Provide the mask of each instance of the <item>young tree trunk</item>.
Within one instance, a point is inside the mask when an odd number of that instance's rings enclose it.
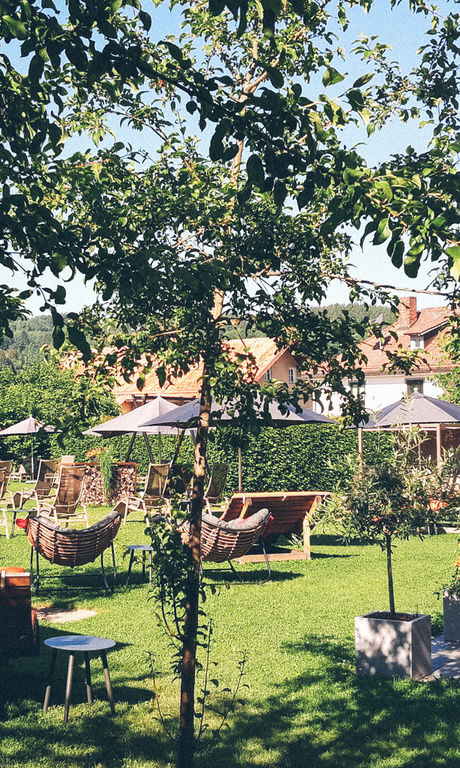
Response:
[[[197,635],[199,612],[200,549],[201,519],[204,491],[206,450],[211,406],[211,396],[209,384],[204,374],[201,396],[200,418],[195,449],[194,478],[190,517],[190,543],[189,548],[190,566],[188,571],[184,633],[182,653],[180,715],[178,757],[177,768],[192,768],[195,748],[194,726],[195,706],[195,682]]]
[[[387,566],[388,584],[389,600],[390,610],[391,614],[395,615],[394,589],[393,585],[392,562],[391,535],[385,533],[386,545]]]

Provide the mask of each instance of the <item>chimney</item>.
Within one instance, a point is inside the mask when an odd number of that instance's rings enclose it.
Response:
[[[417,305],[417,297],[406,296],[400,298],[398,308],[399,313],[398,320],[398,326],[402,329],[407,329],[416,322],[418,316]]]

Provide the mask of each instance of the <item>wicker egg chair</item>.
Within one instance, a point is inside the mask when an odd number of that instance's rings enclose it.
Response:
[[[263,547],[263,536],[270,521],[270,513],[268,509],[263,509],[248,518],[228,521],[221,520],[207,513],[202,512],[201,537],[201,560],[220,563],[228,562],[234,573],[239,577],[231,561],[246,555],[253,545],[260,539]],[[187,542],[189,534],[189,526],[187,522],[182,526],[182,539]],[[269,576],[271,572],[269,563],[264,546],[263,548],[264,554]]]
[[[94,562],[100,555],[103,581],[105,589],[110,589],[106,576],[104,567],[103,554],[106,549],[110,547],[112,552],[113,572],[114,583],[116,578],[116,568],[113,541],[118,532],[125,509],[125,504],[119,503],[114,509],[91,527],[84,529],[73,529],[61,526],[52,520],[41,515],[30,514],[27,522],[26,533],[31,546],[31,575],[35,590],[38,594],[40,581],[39,554],[51,563],[72,568]],[[36,575],[33,579],[33,556],[34,550],[36,555]]]

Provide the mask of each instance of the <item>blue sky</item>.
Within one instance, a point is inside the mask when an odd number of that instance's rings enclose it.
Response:
[[[399,61],[404,70],[409,70],[416,63],[416,51],[427,39],[424,34],[427,27],[427,21],[423,15],[409,12],[406,2],[391,10],[387,0],[375,0],[375,6],[368,15],[358,6],[350,11],[351,23],[348,31],[340,36],[339,44],[348,52],[354,40],[362,33],[379,36],[381,41],[391,45],[393,58]],[[429,268],[425,266],[416,280],[406,278],[402,270],[394,269],[383,247],[376,248],[366,244],[364,252],[358,247],[354,250],[351,261],[355,266],[351,273],[357,277],[409,288],[425,288],[430,281]],[[360,149],[371,166],[394,153],[403,151],[409,144],[420,150],[426,145],[428,132],[419,129],[416,122],[405,125],[394,119],[384,130],[374,133]],[[66,284],[68,299],[65,309],[69,311],[78,311],[85,305],[93,302],[95,297],[89,286],[84,285],[79,277]],[[158,40],[167,34],[178,33],[178,9],[171,13],[165,4],[154,11],[153,37]],[[329,302],[347,302],[347,291],[337,283],[331,287],[328,298]],[[340,68],[341,72],[350,74],[353,79],[363,73],[358,63],[347,59]],[[443,303],[442,297],[419,295],[418,302],[420,307]],[[0,280],[20,288],[25,286],[19,277],[13,283],[9,272],[0,268]],[[444,0],[438,3],[441,14],[446,14],[457,2]],[[364,134],[358,132],[349,134],[349,145],[364,139]],[[35,314],[39,312],[40,301],[34,298],[29,301],[29,308]],[[122,139],[133,139],[122,130]],[[146,10],[150,10],[150,3],[145,3]],[[337,96],[341,92],[337,86]],[[49,284],[56,282],[50,278]],[[331,97],[335,96],[331,89]]]

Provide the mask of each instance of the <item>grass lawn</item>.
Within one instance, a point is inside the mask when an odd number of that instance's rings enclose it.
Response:
[[[313,560],[273,563],[273,581],[266,583],[263,565],[238,566],[244,582],[237,582],[226,567],[206,572],[208,578],[220,586],[216,595],[209,595],[205,607],[214,624],[212,658],[217,664],[211,675],[219,680],[219,688],[211,685],[210,722],[215,725],[226,694],[219,690],[236,682],[242,652],[247,654],[246,675],[240,697],[245,705],[238,705],[219,741],[208,745],[197,754],[197,767],[236,768],[246,766],[330,768],[433,768],[460,766],[460,686],[455,680],[426,683],[357,678],[354,673],[353,644],[354,616],[371,610],[386,609],[385,557],[377,546],[343,546],[334,536],[312,536]],[[51,651],[42,647],[40,657],[14,659],[0,673],[0,767],[7,768],[165,768],[174,764],[174,747],[164,728],[175,729],[178,706],[178,684],[170,673],[171,649],[156,616],[156,609],[137,564],[129,588],[124,587],[128,562],[123,556],[125,545],[145,542],[143,521],[129,519],[115,540],[119,578],[115,594],[107,596],[100,588],[96,563],[85,568],[95,578],[68,578],[69,571],[42,562],[42,586],[33,604],[95,609],[95,617],[60,625],[41,621],[41,640],[63,633],[100,635],[116,640],[116,648],[108,656],[117,709],[116,716],[110,717],[99,658],[92,662],[95,702],[91,709],[86,703],[82,662],[75,668],[69,724],[62,723],[67,654],[59,653],[51,706],[46,716],[41,709]],[[394,556],[396,609],[432,613],[435,632],[441,631],[441,603],[434,594],[451,573],[456,540],[451,534],[399,543]],[[0,565],[29,565],[29,546],[22,530],[8,541],[0,534]],[[153,654],[156,677],[156,691],[165,722],[159,721],[148,655]],[[91,521],[100,518],[106,509],[91,509]]]

